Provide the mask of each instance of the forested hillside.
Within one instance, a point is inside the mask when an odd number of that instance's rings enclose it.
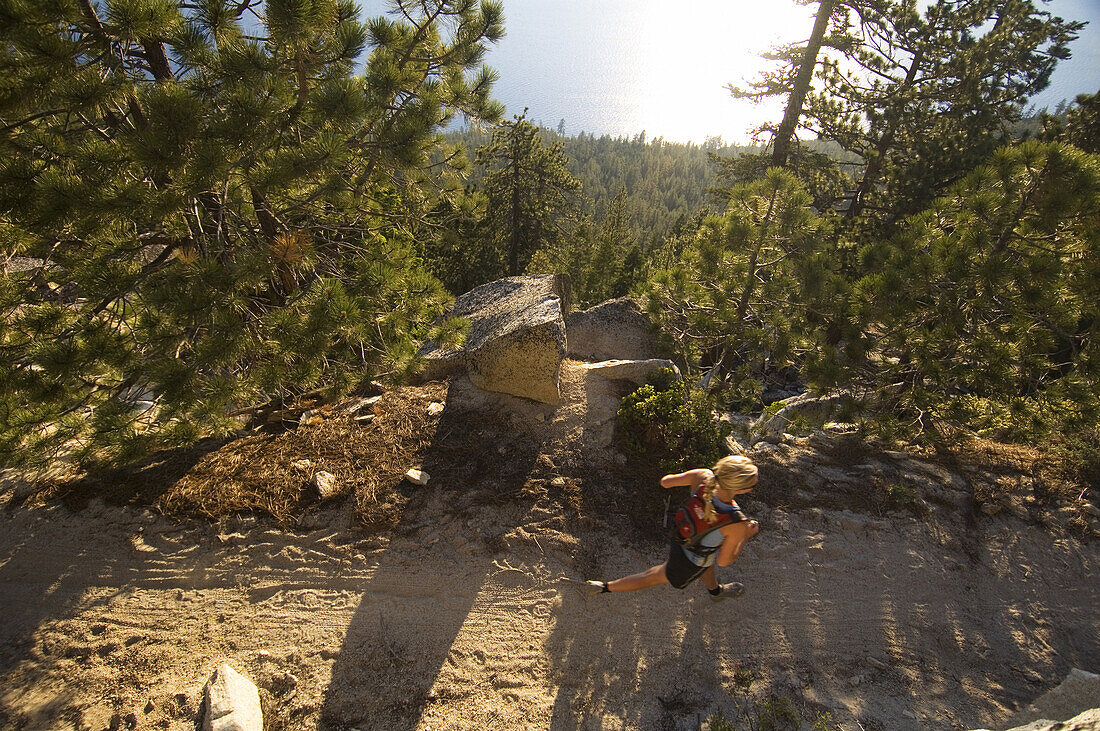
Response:
[[[785,114],[756,132],[762,146],[747,150],[587,135],[567,138],[519,116],[504,122],[482,57],[505,30],[501,4],[490,0],[399,1],[394,15],[363,21],[353,0],[56,0],[2,0],[0,12],[4,80],[0,88],[0,309],[0,458],[7,465],[43,464],[63,453],[86,465],[129,460],[158,447],[235,433],[256,413],[304,396],[333,397],[373,381],[404,382],[423,339],[461,337],[462,323],[436,320],[450,296],[501,276],[548,271],[569,273],[580,306],[631,293],[645,301],[669,352],[696,389],[685,397],[719,408],[759,412],[769,383],[847,394],[852,417],[879,433],[942,444],[963,433],[1051,443],[1085,474],[1096,474],[1100,403],[1100,212],[1096,96],[1085,96],[1023,143],[1012,137],[1030,98],[1043,89],[1080,29],[1031,0],[936,0],[923,9],[901,0],[820,0],[805,42],[773,50],[771,70],[734,95],[782,100]],[[460,116],[486,132],[445,133]]]
[[[716,184],[715,171],[710,155],[731,157],[745,149],[713,142],[708,145],[684,144],[657,139],[648,141],[643,133],[633,138],[590,135],[586,133],[568,137],[540,127],[540,133],[546,144],[561,143],[568,171],[580,180],[584,196],[588,199],[586,212],[597,223],[606,219],[612,200],[625,188],[626,213],[631,233],[648,249],[657,248],[665,236],[676,231],[708,205],[708,190]],[[447,134],[448,141],[460,142],[466,150],[475,150],[489,142],[489,132],[469,131]],[[475,167],[469,179],[470,184],[477,186],[481,180],[481,171]]]

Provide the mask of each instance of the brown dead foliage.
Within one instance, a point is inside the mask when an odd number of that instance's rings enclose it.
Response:
[[[1087,488],[1085,481],[1058,451],[1025,444],[999,442],[972,436],[959,442],[949,453],[957,466],[983,471],[1002,472],[1031,476],[1040,488],[1037,497],[1047,499],[1073,500],[1083,493],[1082,488]]]
[[[396,524],[404,499],[397,489],[409,467],[416,467],[434,437],[439,418],[428,414],[428,404],[446,399],[446,384],[429,384],[425,386],[387,391],[373,406],[373,421],[359,422],[344,409],[352,402],[335,405],[329,412],[336,415],[312,426],[304,426],[279,434],[258,434],[237,439],[202,457],[158,499],[158,507],[168,515],[217,518],[236,513],[258,511],[268,513],[282,524],[293,524],[314,499],[308,483],[317,470],[332,473],[340,486],[354,494],[357,513],[366,524],[379,527]],[[294,465],[305,459],[310,463],[307,469]]]

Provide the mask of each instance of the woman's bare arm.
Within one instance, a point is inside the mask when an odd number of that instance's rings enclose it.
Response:
[[[746,542],[759,531],[759,525],[757,521],[751,519],[750,521],[735,523],[722,529],[725,537],[715,562],[720,566],[727,566],[733,563],[739,556]]]
[[[680,473],[666,475],[660,479],[661,486],[667,488],[678,486],[696,486],[713,475],[712,470],[705,468],[699,468]]]

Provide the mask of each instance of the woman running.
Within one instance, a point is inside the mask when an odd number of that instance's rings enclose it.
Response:
[[[731,456],[720,459],[712,469],[700,468],[661,477],[661,487],[693,486],[698,488],[677,513],[676,520],[677,531],[671,541],[668,560],[643,572],[609,581],[581,581],[566,579],[579,587],[586,597],[602,593],[633,591],[667,583],[678,589],[683,589],[696,579],[700,578],[715,602],[738,596],[745,590],[741,583],[718,584],[714,566],[727,566],[737,559],[747,541],[759,531],[759,523],[748,518],[734,499],[737,495],[749,492],[757,484],[758,470],[749,458],[742,456]]]

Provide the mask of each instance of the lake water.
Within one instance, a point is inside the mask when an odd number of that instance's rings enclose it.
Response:
[[[504,0],[507,36],[488,55],[487,61],[499,74],[494,96],[506,105],[511,116],[529,108],[528,118],[554,128],[564,119],[566,132],[633,136],[644,130],[649,138],[702,142],[706,136],[720,136],[726,141],[745,142],[750,128],[783,115],[779,103],[757,105],[732,99],[725,85],[753,77],[761,66],[758,54],[780,41],[793,42],[809,36],[815,10],[783,0]],[[1040,107],[1100,89],[1100,0],[1052,0],[1045,8],[1068,19],[1091,21],[1071,48],[1075,57],[1060,64],[1051,87],[1034,100]],[[362,2],[365,15],[379,15],[386,9],[383,0]]]

